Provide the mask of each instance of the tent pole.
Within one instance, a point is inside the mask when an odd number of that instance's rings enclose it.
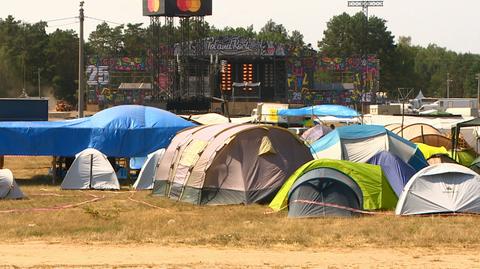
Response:
[[[91,154],[90,157],[91,157],[90,160],[90,174],[89,189],[92,189],[92,185],[93,171],[93,154]]]

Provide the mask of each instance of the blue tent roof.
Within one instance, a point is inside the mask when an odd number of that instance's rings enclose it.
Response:
[[[381,166],[383,171],[395,193],[399,196],[402,192],[404,187],[416,172],[416,170],[398,157],[386,151],[382,151],[371,158],[367,163]]]
[[[332,116],[340,118],[351,118],[359,116],[358,112],[348,107],[339,105],[318,105],[314,106],[307,107],[294,109],[283,109],[278,111],[278,116],[309,116],[313,115],[318,116]]]
[[[54,122],[0,122],[0,155],[73,156],[77,153],[87,148],[95,148],[108,156],[117,157],[126,157],[145,156],[154,151],[167,146],[178,131],[195,125],[167,111],[151,107],[131,105],[114,107],[100,112],[88,118]]]
[[[423,155],[415,144],[399,136],[388,130],[384,126],[374,125],[351,125],[338,128],[316,141],[311,146],[311,151],[314,156],[321,152],[323,152],[335,147],[341,151],[343,147],[338,145],[342,144],[342,140],[356,140],[360,141],[363,139],[367,139],[383,135],[390,137],[394,140],[399,142],[396,146],[404,145],[403,150],[397,149],[403,151],[402,154],[406,159],[408,154],[408,161],[404,160],[417,171],[429,165],[428,164],[423,156]],[[321,156],[324,158],[333,158],[330,156]],[[341,155],[337,151],[337,155]],[[406,152],[405,149],[409,149]]]

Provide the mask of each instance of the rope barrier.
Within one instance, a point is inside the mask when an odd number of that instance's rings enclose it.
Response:
[[[134,199],[133,197],[135,193],[136,192],[132,192],[130,196],[129,195],[128,200],[141,204],[148,206],[152,208],[159,209],[163,210],[167,212],[171,212],[168,209],[162,208],[152,204],[148,203],[147,202]]]
[[[392,212],[375,212],[362,210],[344,206],[339,205],[330,203],[320,202],[305,200],[294,200],[290,202],[296,203],[300,203],[309,204],[327,207],[335,208],[344,210],[356,213],[368,215],[394,215],[394,213]]]
[[[16,209],[4,210],[0,210],[0,213],[14,213],[33,212],[40,212],[55,211],[62,210],[79,207],[80,206],[91,203],[101,200],[105,198],[105,196],[99,197],[95,195],[91,194],[87,195],[93,197],[92,199],[85,201],[73,204],[49,207],[41,208],[34,208]]]

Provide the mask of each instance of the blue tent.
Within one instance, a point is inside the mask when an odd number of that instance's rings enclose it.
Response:
[[[337,128],[311,145],[311,152],[316,159],[324,159],[322,158],[341,160],[347,160],[355,162],[366,162],[379,152],[384,151],[388,151],[395,155],[418,171],[429,165],[421,152],[415,144],[397,135],[381,126],[373,125],[352,125],[343,127]]]
[[[368,159],[367,163],[381,166],[383,171],[389,182],[392,188],[397,195],[399,197],[402,192],[404,187],[417,171],[412,167],[403,161],[398,157],[386,151],[381,151],[383,152],[378,153],[369,160]]]
[[[87,148],[94,148],[111,157],[126,157],[145,156],[154,151],[168,146],[171,140],[178,131],[195,125],[167,111],[151,107],[131,105],[125,105],[104,110],[88,118],[53,122],[0,122],[0,155],[62,156],[73,156],[77,153]]]
[[[278,111],[278,116],[313,116],[311,115],[320,116],[332,116],[340,118],[351,118],[359,116],[358,112],[348,107],[339,105],[318,105],[314,106],[294,109],[283,109]]]

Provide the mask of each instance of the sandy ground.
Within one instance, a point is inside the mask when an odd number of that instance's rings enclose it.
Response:
[[[190,268],[333,268],[480,268],[480,258],[479,251],[475,249],[377,249],[373,248],[353,249],[325,249],[296,251],[281,249],[262,250],[258,249],[229,249],[198,247],[169,247],[154,245],[106,245],[97,243],[89,245],[72,245],[61,243],[29,242],[26,243],[0,244],[0,267],[22,268],[27,267],[58,268]]]

